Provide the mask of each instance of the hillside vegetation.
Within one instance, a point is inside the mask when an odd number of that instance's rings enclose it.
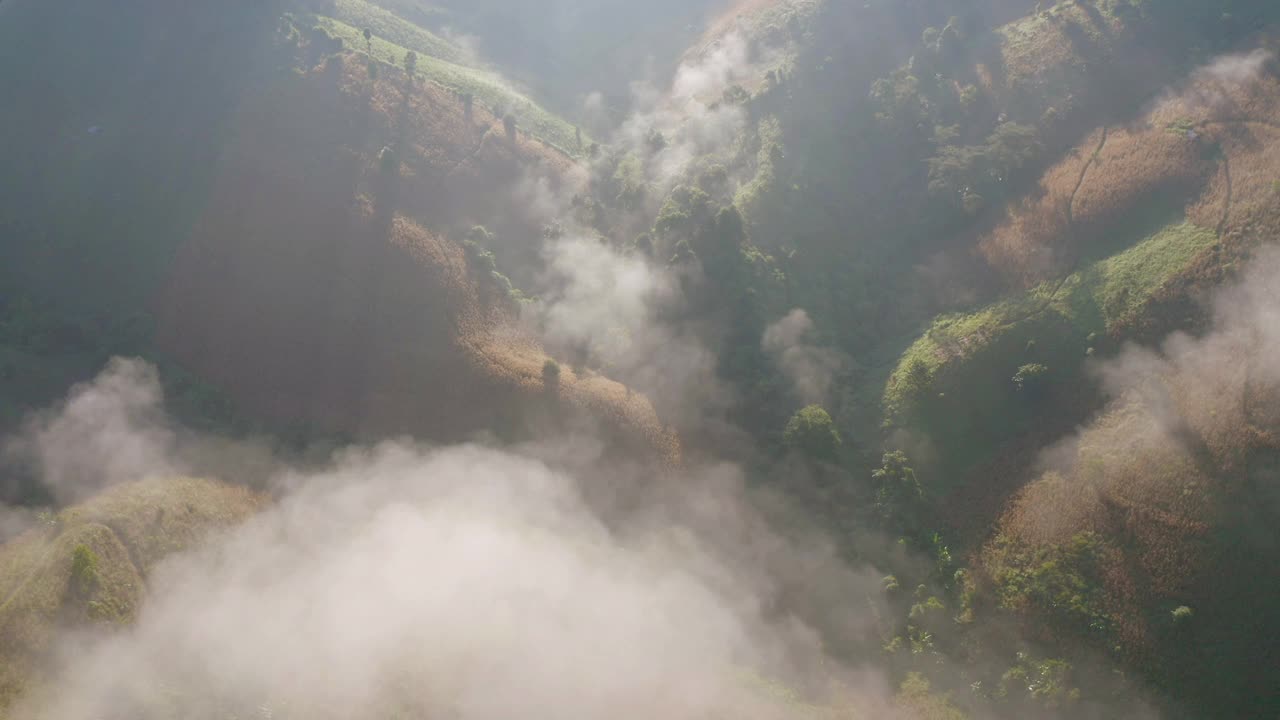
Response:
[[[144,602],[147,576],[165,557],[206,540],[212,532],[232,527],[252,515],[263,505],[264,499],[244,489],[203,480],[162,478],[117,487],[86,503],[40,516],[38,527],[0,546],[0,655],[0,707],[7,707],[20,693],[39,686],[42,666],[60,652],[61,633],[70,629],[118,627],[133,620]]]
[[[1280,460],[1280,373],[1275,372],[1280,179],[1280,4],[1259,0],[869,0],[657,0],[281,0],[161,7],[162,3],[2,0],[0,46],[26,61],[0,72],[0,128],[0,432],[38,429],[34,414],[118,354],[157,363],[172,410],[185,425],[305,447],[407,438],[481,453],[528,452],[496,469],[560,493],[520,549],[581,520],[591,531],[568,554],[635,541],[666,584],[733,613],[673,618],[733,636],[729,708],[759,708],[764,717],[1051,718],[1275,716]],[[0,709],[40,690],[67,630],[107,637],[138,620],[157,564],[269,505],[250,489],[174,478],[117,486],[90,502],[41,514],[38,527],[0,546]],[[0,444],[0,500],[35,507],[56,503],[56,490]],[[757,678],[753,656],[778,621],[804,637],[761,652],[794,673]],[[626,596],[591,609],[627,629],[647,604]],[[550,674],[577,677],[545,638],[572,631],[550,624],[536,644]],[[528,622],[512,602],[497,630]],[[541,589],[540,566],[512,572]],[[559,487],[561,463],[584,476]],[[465,478],[488,493],[492,477]]]
[[[884,402],[890,422],[904,421],[918,402],[923,423],[955,422],[954,431],[938,426],[928,431],[935,441],[980,453],[1020,432],[1024,424],[1058,403],[1023,397],[1011,380],[1019,366],[1037,364],[1047,368],[1043,389],[1077,393],[1085,352],[1105,352],[1138,329],[1171,328],[1186,318],[1166,315],[1177,295],[1194,291],[1185,278],[1205,275],[1213,265],[1227,272],[1240,255],[1269,237],[1280,209],[1263,173],[1238,171],[1243,166],[1254,167],[1276,149],[1267,118],[1280,93],[1274,77],[1249,74],[1237,80],[1209,70],[1197,73],[1177,93],[1123,128],[1105,128],[1088,138],[1058,164],[1048,169],[1031,199],[1011,206],[1002,222],[977,243],[981,256],[1013,285],[1039,283],[1032,289],[973,313],[943,316],[904,354],[886,387]],[[1173,213],[1185,218],[1152,234]],[[975,445],[971,432],[989,433]]]

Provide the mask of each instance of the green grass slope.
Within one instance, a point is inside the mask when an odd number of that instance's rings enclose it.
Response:
[[[372,34],[394,44],[413,50],[421,55],[447,62],[463,65],[471,64],[469,55],[464,49],[409,20],[393,12],[363,0],[335,0],[331,17],[354,28],[371,30]]]
[[[1215,232],[1181,220],[1168,225],[1124,251],[1094,263],[1058,281],[1045,282],[1027,292],[972,312],[943,315],[904,353],[882,396],[889,422],[923,428],[948,456],[964,467],[1002,441],[1027,428],[1057,388],[1069,393],[1080,381],[1084,359],[1110,342],[1110,337],[1131,322],[1151,298],[1218,241]],[[1042,366],[1044,374],[1020,387],[1014,380],[1021,367]]]

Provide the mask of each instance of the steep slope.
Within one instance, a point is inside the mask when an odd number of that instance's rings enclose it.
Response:
[[[1258,364],[1270,331],[1266,316],[1275,267],[1264,251],[1261,267],[1212,305],[1204,303],[1280,232],[1280,200],[1273,177],[1280,141],[1271,121],[1280,105],[1280,82],[1272,50],[1247,48],[1195,71],[1136,119],[1100,128],[1043,175],[1036,193],[1004,210],[1001,220],[975,243],[979,256],[1011,287],[1030,287],[976,311],[940,316],[900,359],[883,395],[889,422],[917,453],[929,452],[941,524],[955,537],[981,546],[975,554],[980,590],[1060,647],[1095,647],[1130,665],[1201,713],[1246,716],[1260,712],[1275,675],[1265,669],[1271,613],[1257,582],[1274,559],[1274,541],[1263,528],[1274,523],[1275,416],[1264,408],[1274,396],[1273,380]],[[1172,336],[1157,355],[1123,349],[1127,341],[1159,342],[1176,329],[1193,331],[1194,337]],[[991,517],[1000,517],[995,537],[986,539]],[[1072,429],[1103,409],[1077,436]]]
[[[412,433],[443,440],[460,439],[485,428],[519,436],[571,409],[587,410],[619,435],[674,459],[676,448],[643,398],[601,378],[580,378],[566,370],[553,388],[544,383],[545,354],[517,329],[509,286],[465,252],[462,244],[441,235],[502,214],[514,201],[514,188],[527,174],[538,173],[553,182],[571,182],[572,162],[519,132],[509,135],[495,116],[430,83],[407,84],[405,75],[387,66],[375,81],[363,66],[340,55],[242,105],[200,219],[174,265],[160,308],[159,347],[254,411],[282,422],[306,423],[323,430],[367,436]],[[524,253],[535,253],[541,234],[533,219],[515,212],[490,227],[524,242]]]
[[[23,3],[7,10],[13,23],[0,30],[11,51],[33,53],[38,28],[59,28],[72,50],[40,69],[22,68],[1,78],[27,105],[6,107],[5,152],[15,170],[5,176],[3,264],[0,273],[0,389],[6,399],[0,419],[10,422],[119,353],[148,355],[197,378],[199,406],[215,395],[232,398],[240,416],[267,420],[274,426],[357,434],[414,433],[449,440],[487,429],[518,436],[555,419],[573,422],[590,415],[634,445],[672,460],[679,452],[644,398],[602,378],[561,373],[554,390],[543,386],[545,355],[534,340],[515,330],[516,304],[506,279],[484,264],[495,250],[503,267],[533,272],[541,247],[543,215],[515,196],[523,182],[557,192],[577,182],[575,161],[543,138],[567,145],[571,126],[540,109],[541,125],[512,105],[512,124],[492,107],[520,98],[489,71],[450,65],[466,81],[450,85],[425,53],[411,82],[399,68],[403,48],[378,37],[373,64],[327,32],[323,18],[283,5],[232,4],[215,10],[169,9],[134,0],[111,10]],[[429,42],[430,32],[404,23],[379,27],[410,44]],[[462,239],[476,224],[489,227],[492,247],[464,252]],[[474,81],[500,94],[489,99]]]
[[[1264,171],[1280,148],[1269,120],[1280,100],[1280,82],[1267,67],[1266,55],[1254,54],[1249,72],[1232,79],[1210,69],[1197,72],[1181,90],[1126,126],[1099,130],[1043,176],[1037,194],[1008,210],[1004,220],[978,242],[978,253],[1012,285],[1035,285],[1030,290],[977,311],[941,317],[903,356],[885,389],[884,401],[890,421],[911,427],[913,416],[924,419],[918,426],[959,468],[1022,432],[1026,423],[1057,415],[1056,428],[1067,429],[1087,407],[1061,412],[1085,384],[1085,359],[1134,338],[1158,339],[1195,316],[1194,298],[1225,276],[1234,263],[1273,236],[1280,218],[1280,205]],[[1012,380],[1020,366],[1040,365],[1052,372],[1038,397],[1019,392]]]

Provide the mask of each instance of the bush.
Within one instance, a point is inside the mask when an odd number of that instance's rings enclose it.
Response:
[[[81,597],[85,597],[93,590],[97,583],[98,556],[87,545],[79,544],[73,549],[70,581],[72,592]]]
[[[882,458],[882,467],[872,472],[872,477],[877,486],[876,507],[887,527],[903,531],[911,531],[925,503],[925,495],[922,487],[909,463],[907,456],[901,450],[884,454]]]
[[[545,385],[549,388],[557,386],[560,380],[561,370],[559,363],[553,359],[547,359],[544,363],[542,370],[542,375]]]
[[[1031,363],[1020,366],[1012,379],[1018,390],[1031,394],[1040,390],[1044,387],[1050,368],[1038,363]]]
[[[831,417],[825,409],[817,405],[810,405],[796,412],[784,427],[784,441],[786,445],[812,458],[830,462],[836,461],[842,441]]]
[[[1113,621],[1105,608],[1105,597],[1099,567],[1104,549],[1101,538],[1093,532],[1083,532],[1061,545],[1030,547],[1020,544],[1006,536],[998,536],[996,546],[1000,557],[992,573],[1002,607],[1013,609],[1031,610],[1040,614],[1063,630],[1083,634],[1110,634]]]

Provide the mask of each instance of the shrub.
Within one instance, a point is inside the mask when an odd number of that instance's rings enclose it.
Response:
[[[813,458],[831,462],[836,460],[842,441],[831,417],[825,409],[817,405],[810,405],[796,412],[784,427],[784,441],[786,445]]]
[[[1044,387],[1049,371],[1047,366],[1037,363],[1030,363],[1019,367],[1012,380],[1019,390],[1031,394],[1039,391]]]
[[[554,387],[559,384],[561,373],[561,369],[559,363],[553,359],[547,359],[544,363],[542,370],[542,375],[544,383],[547,387]]]
[[[1001,557],[992,573],[1003,608],[1036,610],[1064,630],[1082,633],[1109,633],[1113,622],[1105,607],[1105,596],[1101,581],[1099,567],[1104,549],[1101,538],[1093,532],[1082,532],[1064,544],[1035,547],[1022,546],[1007,536],[999,536],[995,543]]]
[[[85,597],[93,590],[97,583],[98,556],[87,545],[79,544],[73,549],[71,571],[71,589],[78,596]]]
[[[901,530],[909,530],[908,526],[917,517],[924,503],[925,494],[912,468],[908,466],[909,459],[902,451],[895,451],[884,455],[882,459],[882,467],[873,472],[872,477],[877,486],[876,507],[886,525]]]

